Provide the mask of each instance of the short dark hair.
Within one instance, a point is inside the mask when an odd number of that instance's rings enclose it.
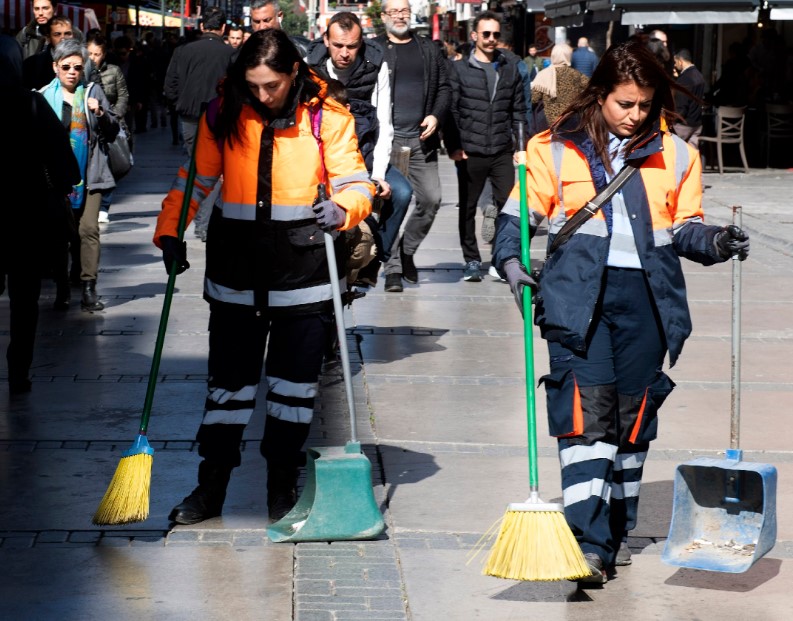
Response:
[[[477,31],[478,25],[481,21],[486,20],[493,20],[501,23],[501,19],[499,15],[493,11],[487,10],[480,13],[475,17],[472,27],[472,31]]]
[[[683,48],[673,54],[675,58],[679,58],[684,61],[691,63],[693,62],[693,58],[691,53],[687,48]]]
[[[335,24],[344,32],[350,32],[357,26],[362,32],[363,30],[360,20],[354,13],[343,11],[344,12],[335,13],[328,23],[326,33],[329,31],[331,26]]]
[[[209,7],[202,17],[201,22],[204,30],[216,31],[225,29],[226,19],[226,14],[218,7]]]
[[[343,106],[349,105],[349,99],[348,92],[343,83],[335,79],[327,79],[327,85],[326,96],[334,99]]]

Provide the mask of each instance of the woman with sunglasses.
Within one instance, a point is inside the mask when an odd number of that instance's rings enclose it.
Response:
[[[82,179],[73,189],[70,198],[79,238],[71,242],[72,274],[76,275],[78,267],[82,286],[82,310],[99,311],[105,307],[96,294],[96,284],[100,253],[98,214],[103,190],[113,189],[116,184],[100,141],[111,143],[119,132],[119,123],[100,85],[92,83],[83,86],[83,72],[89,58],[87,50],[80,42],[73,39],[61,41],[53,50],[53,67],[57,77],[40,91],[69,132],[72,148],[80,168]],[[62,310],[68,307],[68,253],[64,250],[55,268],[58,291],[56,302]]]
[[[692,329],[681,257],[706,266],[749,255],[749,238],[738,226],[705,225],[702,207],[701,164],[698,152],[660,124],[674,118],[674,83],[644,44],[629,42],[611,47],[599,62],[585,90],[549,130],[534,136],[528,144],[527,196],[529,228],[532,233],[545,218],[549,219],[548,248],[551,253],[543,266],[536,299],[535,323],[548,344],[551,371],[540,380],[546,389],[549,432],[558,442],[565,517],[581,547],[591,572],[582,582],[603,584],[615,567],[632,563],[627,534],[636,527],[642,474],[651,441],[657,437],[659,409],[675,385],[663,371],[665,356],[674,366]],[[498,220],[494,262],[505,274],[521,309],[523,287],[538,287],[520,261],[520,184],[516,185]],[[588,214],[584,209],[622,169],[635,172],[615,194],[577,228],[566,224]]]
[[[264,358],[266,415],[265,433],[259,449],[266,460],[269,518],[280,519],[294,506],[302,447],[308,435],[325,347],[333,326],[333,306],[323,231],[349,230],[370,214],[374,188],[357,145],[354,118],[339,104],[326,96],[327,85],[311,72],[287,34],[276,29],[254,31],[227,72],[220,97],[210,102],[206,113],[199,118],[195,147],[196,176],[193,183],[188,222],[196,215],[200,204],[223,174],[222,196],[214,204],[207,231],[204,295],[210,307],[209,330],[208,393],[197,437],[199,448],[198,486],[169,515],[178,524],[192,524],[221,515],[231,471],[241,463],[240,447],[244,430],[255,408]],[[164,201],[153,240],[162,250],[166,269],[187,270],[186,245],[178,239],[178,223],[189,173],[185,164]],[[330,198],[319,196],[318,184],[325,184]],[[337,256],[341,256],[345,237],[337,237]]]

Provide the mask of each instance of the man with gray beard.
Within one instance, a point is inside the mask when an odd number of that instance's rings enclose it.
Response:
[[[390,73],[394,132],[393,151],[398,153],[404,146],[410,150],[408,178],[413,188],[416,206],[407,219],[402,237],[395,245],[385,269],[386,273],[401,273],[403,280],[413,284],[418,284],[417,269],[414,262],[414,255],[431,228],[441,202],[441,188],[438,170],[439,128],[443,123],[451,102],[451,91],[448,81],[447,63],[439,49],[433,42],[412,32],[410,28],[411,12],[409,0],[385,0],[382,5],[382,17],[387,33],[374,39],[385,49],[385,60],[392,69]],[[421,92],[421,99],[415,96]]]

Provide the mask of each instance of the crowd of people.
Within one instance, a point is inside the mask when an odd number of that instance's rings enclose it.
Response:
[[[56,309],[69,309],[71,284],[82,287],[81,309],[97,313],[104,308],[97,292],[101,220],[106,220],[115,184],[106,148],[121,131],[133,136],[167,123],[188,156],[162,206],[153,240],[167,269],[180,273],[191,267],[178,225],[184,196],[190,194],[188,221],[206,245],[204,296],[210,307],[208,391],[198,433],[198,486],[169,514],[172,522],[191,525],[221,514],[232,472],[240,463],[240,445],[264,372],[266,423],[260,450],[267,463],[268,510],[278,520],[293,507],[322,364],[333,327],[330,279],[344,275],[347,259],[363,237],[345,234],[366,224],[370,249],[351,286],[374,287],[381,268],[387,293],[421,282],[415,257],[432,226],[442,201],[438,164],[442,142],[457,171],[463,281],[482,281],[482,259],[475,224],[486,184],[493,199],[483,213],[481,238],[492,245],[491,277],[507,282],[520,306],[524,287],[535,290],[536,322],[548,344],[551,371],[544,377],[551,433],[558,438],[566,517],[586,556],[593,582],[604,583],[612,566],[631,563],[626,534],[635,527],[643,463],[657,431],[657,411],[675,385],[661,369],[667,352],[673,365],[691,329],[680,257],[706,265],[748,255],[749,239],[740,228],[705,225],[701,207],[701,165],[696,148],[705,83],[685,48],[670,53],[663,31],[612,46],[600,58],[583,37],[575,47],[558,42],[544,59],[534,48],[524,60],[513,53],[499,13],[483,10],[472,20],[470,41],[463,46],[440,46],[413,31],[409,0],[385,0],[382,5],[383,35],[368,40],[356,15],[337,11],[320,40],[309,43],[283,32],[277,0],[252,1],[249,33],[217,7],[204,11],[196,39],[183,44],[147,35],[137,44],[124,34],[109,40],[100,32],[79,33],[47,0],[33,0],[35,19],[16,39],[2,38],[3,107],[10,117],[32,118],[42,132],[15,174],[41,192],[25,199],[29,219],[46,213],[62,222],[51,235],[49,250],[28,262],[15,260],[26,250],[4,233],[0,266],[11,298],[10,390],[28,392],[41,276],[52,277],[57,284]],[[538,281],[520,261],[520,218],[529,217],[532,234],[547,219],[549,249],[559,235],[565,247],[550,254]],[[625,168],[638,172],[574,230],[572,218]],[[333,234],[341,274],[330,274],[322,234]],[[530,163],[524,198],[514,164],[525,155]],[[523,197],[530,211],[520,214]]]

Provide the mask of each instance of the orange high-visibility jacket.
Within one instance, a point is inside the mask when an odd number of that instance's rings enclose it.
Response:
[[[356,225],[370,213],[374,188],[358,149],[353,117],[333,100],[322,100],[320,135],[324,154],[324,177],[318,142],[312,132],[312,115],[308,107],[320,105],[318,99],[307,104],[301,103],[269,124],[250,106],[244,105],[239,118],[242,141],[219,142],[211,131],[205,113],[200,119],[196,148],[196,175],[189,208],[188,223],[192,220],[200,203],[211,191],[222,175],[222,195],[215,205],[208,229],[206,270],[204,295],[207,300],[253,306],[272,315],[316,312],[331,308],[331,295],[322,231],[318,229],[312,207],[319,183],[326,183],[331,199],[346,211],[344,230]],[[171,190],[163,202],[153,241],[159,247],[159,237],[165,235],[176,236],[188,173],[188,163],[180,168]],[[344,261],[340,259],[340,270],[343,274]]]

